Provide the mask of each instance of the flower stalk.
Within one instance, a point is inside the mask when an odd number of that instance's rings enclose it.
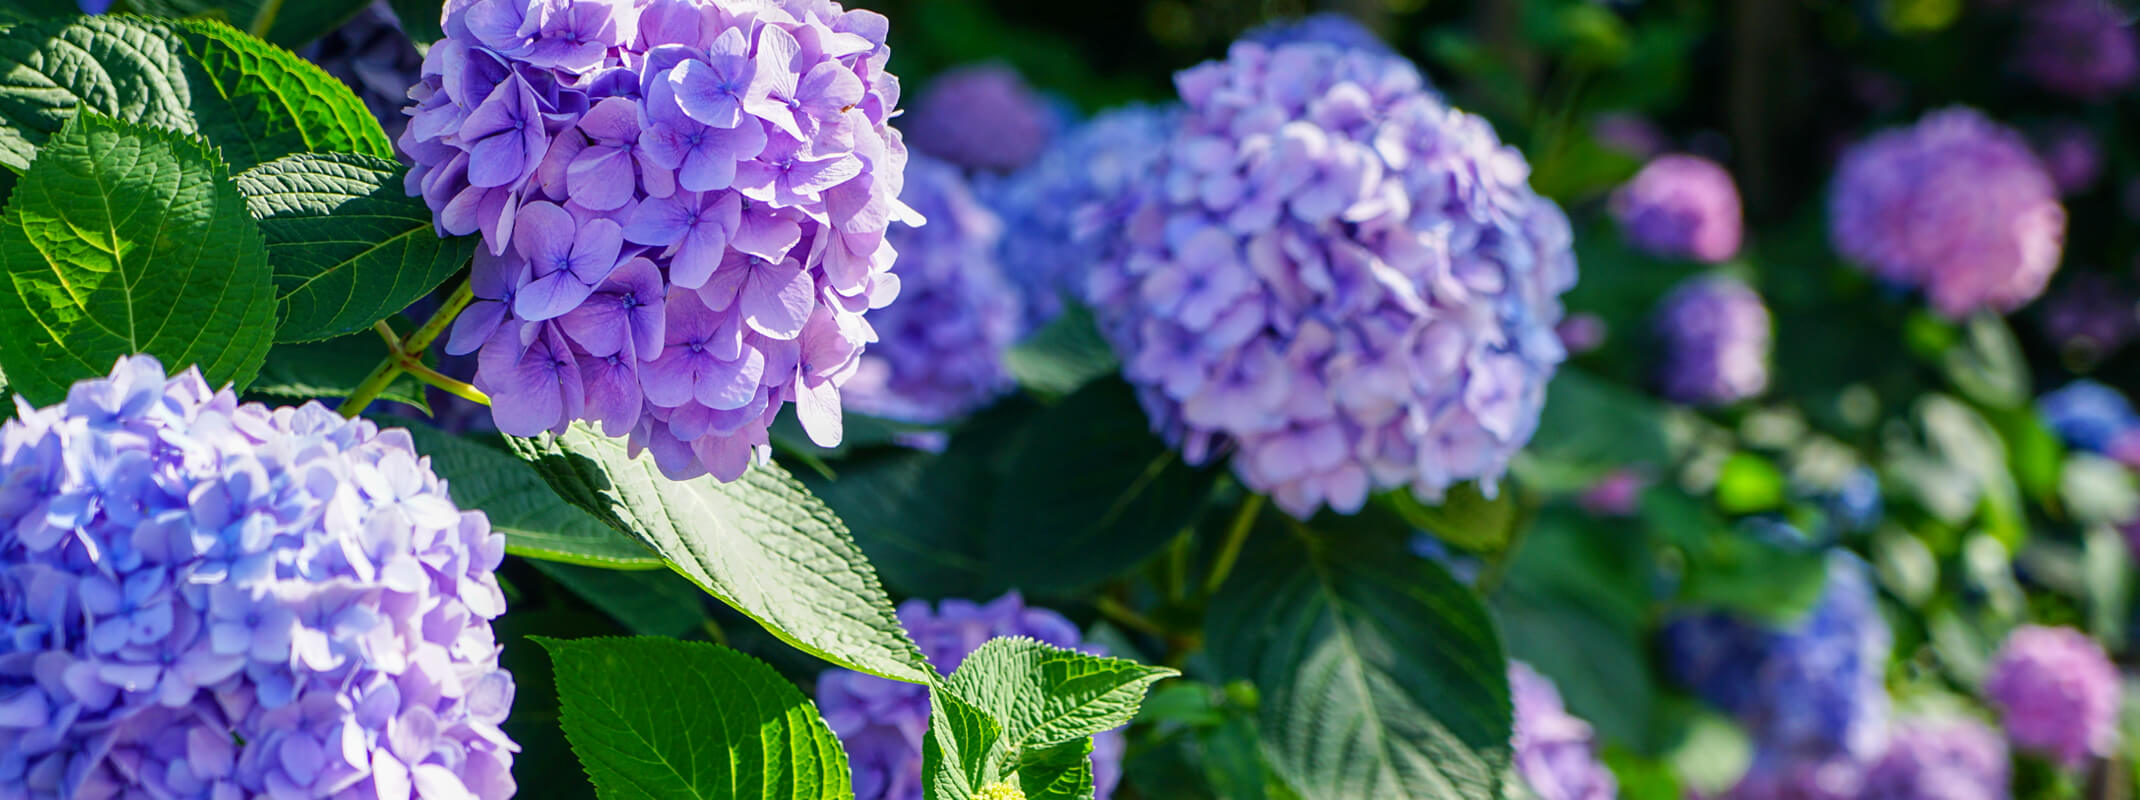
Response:
[[[405,338],[398,338],[383,321],[375,325],[388,349],[388,357],[379,364],[339,407],[338,412],[346,418],[355,418],[401,374],[406,373],[458,397],[486,405],[490,404],[489,397],[473,386],[440,373],[423,363],[422,358],[428,346],[444,333],[453,320],[474,300],[472,285],[464,281],[444,302],[438,311],[422,326]]]

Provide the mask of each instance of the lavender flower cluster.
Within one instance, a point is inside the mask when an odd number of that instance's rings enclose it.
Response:
[[[1349,15],[1338,13],[1319,13],[1302,17],[1270,21],[1243,34],[1242,39],[1269,47],[1306,42],[1327,44],[1350,50],[1360,50],[1395,55],[1385,40]]]
[[[2045,89],[2085,100],[2102,99],[2132,86],[2140,76],[2140,45],[2129,22],[2111,4],[2102,0],[2035,0],[2023,13],[2024,22],[2016,64],[2021,71]]]
[[[1510,661],[1509,678],[1515,718],[1514,748],[1517,771],[1537,800],[1610,800],[1617,796],[1617,782],[1610,770],[1597,760],[1595,736],[1587,722],[1568,714],[1555,684],[1522,662]]]
[[[1891,732],[1888,750],[1868,769],[1856,800],[2005,800],[2010,797],[2010,762],[2006,744],[1993,729],[1964,716],[1908,718],[1898,721]]]
[[[1029,86],[1016,70],[1000,64],[982,64],[947,71],[933,79],[900,123],[916,151],[964,169],[1008,173],[1025,167],[1041,155],[1064,126],[1065,117]]]
[[[1498,141],[1487,122],[1446,107],[1403,59],[1315,42],[1268,45],[1239,41],[1224,61],[1206,63],[1175,76],[1185,108],[1125,228],[1126,249],[1087,274],[1087,294],[1157,429],[1197,465],[1228,452],[1242,481],[1301,518],[1324,506],[1346,513],[1359,510],[1372,490],[1406,485],[1430,501],[1458,480],[1478,480],[1489,491],[1536,427],[1547,381],[1566,354],[1554,330],[1562,314],[1559,297],[1576,279],[1569,224],[1559,208],[1530,189],[1523,157]]]
[[[857,800],[919,800],[923,795],[921,780],[923,744],[930,711],[928,687],[895,681],[837,668],[819,675],[815,699],[829,727],[839,736],[848,755]],[[1015,590],[983,605],[960,599],[943,599],[933,610],[927,601],[912,598],[899,607],[899,619],[934,667],[947,675],[956,670],[966,656],[989,639],[1004,636],[1022,636],[1060,647],[1104,656],[1104,649],[1084,643],[1078,627],[1054,611],[1028,606]],[[1119,782],[1125,741],[1120,730],[1095,735],[1092,758],[1096,799],[1107,800]]]
[[[2045,753],[2069,768],[2078,768],[2091,758],[2108,756],[2116,743],[2120,696],[2120,676],[2103,649],[2086,635],[2069,628],[2028,625],[2012,631],[1996,655],[1984,688],[1989,701],[1999,709],[2006,733],[2018,747]]]
[[[983,182],[979,188],[988,203],[1001,215],[1006,228],[1019,234],[1002,238],[1000,262],[1023,291],[1029,328],[1043,323],[1061,313],[1063,294],[1077,295],[1089,265],[1121,258],[1123,244],[1117,235],[1134,209],[1140,186],[1151,177],[1161,158],[1176,112],[1145,106],[1131,106],[1105,111],[1070,130],[1029,166],[1002,180]]]
[[[736,0],[474,0],[450,6],[443,23],[448,36],[429,50],[400,146],[414,161],[407,187],[431,205],[441,234],[482,233],[472,281],[479,301],[458,319],[445,350],[453,354],[481,351],[475,384],[492,396],[499,430],[526,436],[585,419],[651,453],[663,472],[677,480],[707,473],[729,480],[768,455],[768,426],[790,400],[812,440],[830,446],[841,439],[840,391],[876,335],[863,315],[897,295],[887,231],[894,222],[920,220],[898,200],[907,152],[888,124],[899,97],[897,78],[884,71],[886,19],[824,0],[753,3]]]
[[[121,360],[108,378],[77,383],[64,403],[38,410],[22,403],[0,436],[0,742],[0,796],[37,798],[174,797],[508,797],[516,789],[509,770],[517,747],[500,729],[515,693],[489,624],[506,606],[495,577],[506,544],[480,512],[458,510],[405,433],[342,418],[318,404],[272,410],[211,389],[195,369],[171,379],[151,356]]]
[[[1914,126],[1882,132],[1854,146],[1844,157],[1833,185],[1830,213],[1831,236],[1838,251],[1889,283],[1922,289],[1938,312],[1957,319],[1983,309],[2012,311],[2039,296],[2059,264],[2067,219],[2054,181],[2020,135],[1965,107],[1931,113]]]
[[[1793,772],[1816,768],[1837,760],[1863,764],[1883,752],[1887,732],[1889,701],[1882,679],[1892,640],[1877,607],[1868,567],[1854,555],[1839,551],[1828,558],[1827,586],[1809,615],[1785,627],[1769,627],[1720,612],[1675,619],[1665,631],[1665,649],[1671,672],[1695,693],[1744,722],[1757,745],[1757,771]],[[1751,783],[1766,780],[1758,774],[1748,778]]]
[[[996,258],[1004,231],[1001,219],[977,199],[957,169],[923,156],[909,161],[903,200],[931,221],[926,227],[895,230],[890,239],[899,252],[900,301],[875,312],[871,318],[880,340],[868,350],[842,394],[852,409],[877,416],[929,424],[955,418],[993,399],[1014,386],[1002,356],[1023,331],[1023,297],[1002,273]]]
[[[1626,239],[1636,248],[1661,256],[1714,263],[1729,260],[1739,251],[1743,235],[1743,218],[1740,196],[1730,174],[1718,163],[1693,155],[1673,154],[1656,158],[1611,196],[1610,209]]]
[[[1664,350],[1660,376],[1663,394],[1674,401],[1694,405],[1723,406],[1759,395],[1768,387],[1773,323],[1760,295],[1740,280],[1719,275],[1694,278],[1675,289],[1662,301],[1654,325]]]

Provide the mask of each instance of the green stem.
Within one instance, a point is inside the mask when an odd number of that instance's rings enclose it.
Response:
[[[268,36],[284,3],[284,0],[265,0],[252,20],[249,31],[253,36],[265,40]]]
[[[440,308],[428,321],[409,336],[396,343],[391,337],[391,328],[375,326],[388,339],[389,355],[345,400],[337,410],[346,418],[355,418],[404,371],[415,371],[418,376],[441,388],[472,400],[488,404],[488,398],[471,386],[466,387],[468,395],[458,391],[454,386],[467,386],[423,366],[421,360],[426,347],[443,333],[454,318],[474,300],[472,285],[464,281],[444,302]]]
[[[401,366],[405,371],[423,382],[466,400],[486,406],[491,405],[491,400],[484,392],[467,383],[443,374],[419,361],[405,361]]]
[[[1203,589],[1204,597],[1214,596],[1229,576],[1250,533],[1265,501],[1265,497],[1260,494],[1251,494],[1236,514],[1210,572],[1206,578]]]

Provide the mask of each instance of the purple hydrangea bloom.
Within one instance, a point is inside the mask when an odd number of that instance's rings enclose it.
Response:
[[[1673,153],[1651,160],[1636,176],[1613,194],[1609,206],[1625,237],[1634,247],[1656,255],[1715,263],[1730,259],[1741,247],[1743,221],[1740,196],[1730,174],[1720,164],[1697,156]]]
[[[1538,800],[1613,800],[1618,786],[1612,773],[1597,759],[1595,738],[1588,723],[1567,713],[1555,684],[1522,662],[1510,661],[1509,678],[1515,718],[1514,750],[1517,770]]]
[[[1674,401],[1695,405],[1722,406],[1756,396],[1768,387],[1772,335],[1770,315],[1758,294],[1744,283],[1731,277],[1712,275],[1694,278],[1671,292],[1662,302],[1653,325],[1665,349],[1660,375],[1663,394]]]
[[[1001,220],[977,200],[958,171],[948,165],[918,156],[909,163],[904,200],[930,220],[928,226],[895,232],[890,242],[899,252],[900,301],[877,312],[871,319],[881,339],[863,356],[859,370],[843,392],[848,406],[866,414],[918,422],[938,422],[966,414],[1014,386],[1002,356],[1022,330],[1022,299],[1000,270],[996,260],[1003,229]]]
[[[1803,618],[1783,627],[1772,627],[1718,612],[1681,618],[1667,625],[1664,641],[1669,670],[1698,695],[1740,719],[1747,726],[1761,760],[1776,774],[1793,773],[1835,760],[1865,763],[1882,752],[1890,703],[1882,681],[1892,636],[1877,608],[1868,566],[1855,556],[1839,550],[1828,557],[1827,584],[1815,607]]]
[[[2025,625],[2011,632],[1995,657],[1984,691],[1990,702],[1999,709],[2006,733],[2016,746],[2044,753],[2070,768],[2079,768],[2091,758],[2107,756],[2116,744],[2121,678],[2101,646],[2072,628]]]
[[[517,747],[500,729],[514,694],[489,622],[506,609],[495,572],[506,546],[479,511],[460,512],[405,432],[344,419],[317,403],[273,410],[212,389],[194,368],[172,379],[153,357],[121,359],[109,377],[76,383],[64,403],[40,409],[18,401],[17,416],[0,430],[0,714],[0,784],[8,797],[411,797],[509,797],[516,789],[509,770]]]
[[[2130,401],[2118,390],[2092,380],[2080,379],[2037,399],[2037,410],[2046,425],[2069,446],[2104,454],[2121,435],[2140,427],[2140,413],[2136,413]]]
[[[1957,108],[1930,114],[1914,126],[1882,132],[1854,146],[1844,157],[1833,186],[1830,213],[1831,236],[1838,251],[1889,283],[1922,289],[1938,312],[1957,319],[1982,309],[2010,311],[2039,296],[2059,263],[2067,219],[2052,179],[2022,137],[1971,109]]]
[[[305,48],[303,56],[349,86],[383,126],[389,138],[397,138],[409,120],[400,111],[407,100],[407,89],[419,79],[424,60],[385,0],[377,0],[343,25]]]
[[[651,455],[664,473],[677,480],[709,473],[728,481],[769,455],[768,426],[790,401],[812,439],[829,447],[841,439],[840,391],[877,335],[863,314],[896,296],[890,226],[921,222],[899,199],[907,151],[887,120],[897,113],[898,81],[886,71],[885,18],[825,0],[578,0],[466,0],[449,4],[442,20],[448,37],[429,49],[400,146],[414,162],[407,187],[431,205],[440,234],[481,233],[484,243],[472,280],[479,301],[457,321],[446,348],[450,355],[481,350],[475,384],[496,399],[493,419],[506,434],[529,435],[587,419]]]
[[[1084,282],[1084,271],[1092,264],[1119,258],[1123,244],[1117,234],[1134,207],[1135,194],[1157,166],[1173,124],[1173,111],[1143,106],[1131,106],[1106,111],[1071,129],[1032,164],[1005,179],[980,183],[983,196],[1001,215],[1006,229],[1019,232],[1002,238],[1001,264],[1024,292],[1028,327],[1040,325],[1060,313],[1062,294],[1075,295]]]
[[[965,169],[1010,173],[1033,163],[1062,129],[1066,121],[1056,108],[1029,86],[1014,68],[994,63],[951,69],[934,78],[901,122],[914,150]]]
[[[1295,18],[1272,20],[1243,34],[1241,39],[1270,47],[1303,42],[1324,43],[1347,49],[1358,49],[1393,55],[1393,51],[1381,37],[1352,17],[1341,13],[1327,12]]]
[[[2006,745],[1994,729],[1965,717],[1930,717],[1900,720],[1891,733],[1888,751],[1869,769],[1859,796],[1860,800],[2005,800],[2011,796],[2009,785],[2010,763]]]
[[[2140,42],[2136,42],[2132,28],[2111,3],[2100,0],[2035,0],[2023,14],[2023,27],[2016,64],[2019,70],[2047,90],[2086,100],[2102,99],[2132,86],[2140,74]]]
[[[2036,150],[2061,193],[2068,196],[2084,193],[2101,179],[2105,166],[2105,155],[2093,132],[2083,125],[2068,123],[2053,128],[2038,138]]]
[[[919,800],[923,795],[921,780],[924,737],[929,715],[928,687],[895,681],[837,668],[819,675],[815,700],[828,725],[839,736],[848,755],[857,800]],[[934,609],[927,601],[912,598],[899,607],[899,619],[934,667],[948,676],[966,656],[989,639],[1006,636],[1028,637],[1055,646],[1105,656],[1105,649],[1084,643],[1078,627],[1054,611],[1027,606],[1019,594],[1014,591],[985,604],[959,599],[944,599]],[[1119,782],[1125,741],[1119,729],[1095,735],[1091,757],[1096,799],[1107,800]]]
[[[1534,433],[1546,383],[1566,354],[1554,330],[1562,315],[1559,297],[1577,278],[1569,225],[1559,208],[1530,189],[1522,155],[1499,142],[1487,122],[1443,105],[1408,61],[1316,42],[1265,46],[1238,41],[1227,58],[1176,75],[1185,109],[1123,232],[1126,253],[1095,265],[1086,278],[1087,295],[1157,430],[1197,465],[1227,452],[1244,483],[1300,518],[1326,505],[1344,514],[1359,510],[1373,490],[1405,486],[1431,502],[1457,481],[1476,480],[1491,494],[1511,457]]]
[[[2140,333],[2140,299],[2130,290],[2098,274],[2084,273],[2075,276],[2047,298],[2043,311],[2044,332],[2070,355],[2094,362],[2119,350]]]

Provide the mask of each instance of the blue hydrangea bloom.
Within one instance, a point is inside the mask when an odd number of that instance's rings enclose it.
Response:
[[[2010,797],[2010,761],[2006,744],[1995,730],[1975,720],[1957,716],[1912,718],[1896,722],[1887,752],[1869,769],[1859,796],[1860,800],[2005,800]]]
[[[999,64],[982,64],[949,70],[932,79],[900,123],[915,151],[966,169],[1008,173],[1024,167],[1037,158],[1063,129],[1067,120],[1056,107],[1029,86],[1015,69]]]
[[[849,408],[877,416],[924,423],[954,419],[986,403],[1014,386],[1002,356],[1022,331],[1022,297],[1002,273],[996,260],[1003,222],[976,198],[957,169],[921,156],[909,162],[903,200],[930,220],[925,227],[896,230],[890,242],[900,252],[897,273],[901,301],[874,312],[871,321],[880,339],[863,356],[858,370],[843,391]]]
[[[1341,13],[1326,12],[1295,18],[1272,20],[1243,34],[1241,39],[1270,47],[1301,42],[1323,43],[1349,49],[1362,49],[1388,54],[1394,54],[1386,42],[1377,34],[1352,17]]]
[[[857,800],[921,800],[921,774],[924,736],[929,718],[928,688],[836,668],[819,675],[815,700],[828,725],[839,736],[848,755]],[[1019,594],[1014,591],[985,604],[949,598],[932,607],[926,600],[910,599],[899,608],[899,619],[933,666],[948,676],[966,656],[990,638],[1024,636],[1059,647],[1105,656],[1104,649],[1084,643],[1078,627],[1054,611],[1027,606]],[[1119,782],[1125,742],[1120,729],[1095,735],[1092,757],[1095,798],[1107,800]]]
[[[1838,758],[1862,763],[1878,755],[1884,748],[1889,702],[1882,678],[1891,645],[1891,635],[1878,609],[1867,565],[1855,556],[1838,550],[1828,558],[1827,584],[1815,607],[1803,618],[1783,627],[1768,626],[1720,612],[1685,617],[1669,623],[1663,638],[1670,673],[1702,698],[1741,719],[1763,757],[1785,770]]]
[[[515,691],[489,624],[506,606],[494,574],[506,545],[480,512],[459,510],[404,432],[344,419],[319,404],[273,410],[212,389],[193,368],[171,379],[153,357],[138,356],[120,361],[109,378],[78,382],[64,403],[40,409],[18,402],[17,418],[0,427],[0,719],[0,796],[33,798],[178,797],[509,797],[515,788],[510,769],[516,746],[501,730]]]
[[[1773,322],[1760,296],[1742,281],[1717,274],[1690,279],[1670,293],[1662,302],[1653,323],[1665,351],[1659,375],[1664,396],[1677,402],[1707,406],[1727,405],[1756,396],[1768,388]]]
[[[1523,662],[1510,661],[1509,678],[1514,711],[1514,757],[1517,771],[1537,800],[1611,800],[1617,795],[1617,783],[1612,773],[1597,758],[1595,737],[1588,723],[1567,713],[1556,685]]]
[[[1123,231],[1127,246],[1086,274],[1086,293],[1156,429],[1197,465],[1226,454],[1244,483],[1300,518],[1324,507],[1353,513],[1374,490],[1404,486],[1431,502],[1457,481],[1478,480],[1488,493],[1535,430],[1546,383],[1566,354],[1554,329],[1563,314],[1559,298],[1577,279],[1568,221],[1559,208],[1527,186],[1528,164],[1481,119],[1446,107],[1408,62],[1374,52],[1311,42],[1269,46],[1243,41],[1227,57],[1177,74],[1183,112]]]
[[[886,19],[827,0],[575,0],[470,0],[448,4],[442,24],[448,37],[429,49],[399,145],[413,162],[406,188],[429,204],[441,234],[482,234],[471,282],[479,300],[458,318],[445,349],[450,355],[480,351],[474,384],[492,396],[498,429],[523,436],[586,420],[650,453],[664,474],[679,480],[709,473],[728,481],[769,456],[768,427],[790,401],[812,440],[829,447],[841,440],[840,391],[877,335],[863,314],[890,303],[897,292],[888,229],[921,219],[899,200],[907,150],[888,120],[897,113],[898,80],[887,72]]]
[[[1060,313],[1063,295],[1076,295],[1089,265],[1118,257],[1123,243],[1117,234],[1127,220],[1139,188],[1154,172],[1171,129],[1174,111],[1149,106],[1130,106],[1106,111],[1071,129],[1032,164],[1005,179],[981,182],[979,191],[1017,235],[1003,237],[1000,261],[1015,283],[1023,288],[1028,326],[1038,326]]]
[[[2118,390],[2090,379],[2081,379],[2040,397],[2037,402],[2037,409],[2046,425],[2069,446],[2098,453],[2106,452],[2121,435],[2140,427],[2140,413],[2136,413],[2130,401]]]

